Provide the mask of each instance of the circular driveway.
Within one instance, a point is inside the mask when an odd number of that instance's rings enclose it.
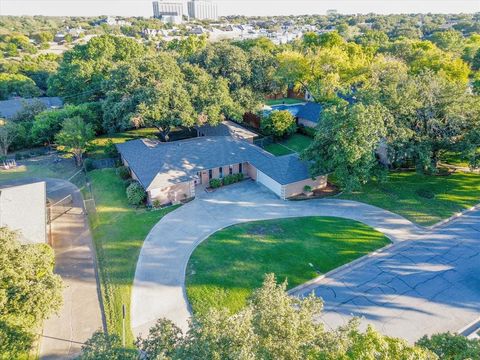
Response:
[[[195,200],[168,214],[157,223],[146,238],[138,260],[132,293],[131,324],[135,335],[146,334],[158,318],[164,317],[173,321],[185,331],[190,313],[185,293],[185,271],[190,255],[198,244],[213,233],[225,227],[242,222],[289,217],[314,216],[331,216],[347,218],[362,222],[385,234],[395,243],[419,238],[424,231],[399,215],[362,203],[332,199],[323,199],[304,201],[282,201],[267,189],[250,180],[220,189],[212,193],[200,193]]]

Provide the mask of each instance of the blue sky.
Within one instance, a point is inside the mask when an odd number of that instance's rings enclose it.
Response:
[[[220,15],[240,14],[245,15],[280,15],[325,14],[327,9],[336,9],[341,13],[365,13],[372,12],[384,14],[395,13],[425,13],[430,12],[441,13],[480,12],[480,0],[338,0],[334,1],[326,0],[217,0],[216,2],[219,6]],[[0,0],[0,15],[64,15],[69,16],[80,15],[84,16],[93,15],[152,16],[152,2],[147,0]]]

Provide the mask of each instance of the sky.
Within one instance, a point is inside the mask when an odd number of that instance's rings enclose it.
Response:
[[[335,9],[342,14],[365,13],[373,12],[382,14],[401,13],[467,13],[480,12],[480,0],[337,0],[333,1],[329,0],[217,0],[220,15],[290,15],[325,14],[327,9]],[[63,16],[84,16],[107,15],[132,16],[152,16],[152,1],[144,0],[0,0],[0,15],[40,15]]]

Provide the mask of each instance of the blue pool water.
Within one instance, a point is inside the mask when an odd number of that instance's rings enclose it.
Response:
[[[294,117],[296,117],[301,108],[306,104],[304,103],[300,103],[298,104],[291,104],[293,105],[282,104],[274,105],[270,106],[271,110],[269,109],[264,110],[264,115],[268,115],[270,112],[275,110],[280,111],[286,110],[290,112]]]

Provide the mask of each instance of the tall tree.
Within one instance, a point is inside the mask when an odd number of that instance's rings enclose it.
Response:
[[[33,333],[41,323],[53,313],[59,310],[62,303],[62,282],[59,276],[53,273],[54,263],[54,256],[53,249],[45,244],[34,244],[22,245],[18,240],[18,234],[4,227],[0,229],[0,357],[13,359],[30,349],[33,339]]]
[[[386,135],[386,130],[392,120],[391,116],[387,110],[380,105],[370,105],[356,104],[352,106],[344,105],[334,106],[326,110],[321,117],[314,140],[301,156],[309,161],[311,174],[315,175],[332,173],[346,191],[356,190],[375,175],[379,175],[382,169],[376,157],[375,153],[382,140]]]
[[[71,50],[65,52],[57,73],[49,78],[48,82],[49,94],[63,97],[66,102],[77,104],[92,101],[96,101],[104,95],[102,91],[102,82],[107,79],[109,72],[119,64],[124,61],[129,61],[144,56],[146,52],[146,48],[135,40],[130,38],[104,35],[93,38],[85,45],[77,45]]]
[[[7,156],[10,147],[18,136],[18,125],[13,122],[5,120],[0,118],[0,146],[1,156]]]
[[[56,135],[55,139],[61,150],[68,152],[74,155],[77,166],[82,166],[83,156],[85,152],[88,144],[94,137],[94,133],[92,125],[85,123],[83,119],[76,115],[75,117],[69,118],[64,121],[61,131]]]

